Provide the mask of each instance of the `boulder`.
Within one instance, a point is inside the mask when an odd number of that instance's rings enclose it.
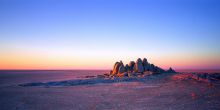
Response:
[[[130,71],[130,69],[127,63],[125,67],[125,72],[126,72]]]
[[[155,67],[154,64],[150,64],[150,66],[149,70],[153,72],[155,71]]]
[[[135,63],[134,61],[130,61],[129,66],[128,64],[129,68],[130,71],[128,71],[132,73],[134,71]]]
[[[172,68],[167,71],[163,70],[162,68],[158,67],[153,64],[148,63],[147,59],[145,57],[142,62],[142,59],[138,58],[136,62],[132,61],[129,62],[129,64],[124,65],[122,61],[118,62],[116,62],[114,66],[112,71],[110,73],[111,76],[121,77],[122,76],[127,76],[131,77],[132,76],[136,76],[146,74],[160,73],[165,72],[175,72]]]
[[[132,75],[129,71],[127,74],[128,74],[128,77],[132,77]]]
[[[175,73],[177,72],[170,67],[166,72],[169,73]]]
[[[128,77],[128,73],[126,72],[125,71],[124,76]]]
[[[148,65],[150,65],[145,57],[143,60],[143,63],[144,71],[149,71],[150,66]]]
[[[135,72],[139,73],[143,73],[144,71],[143,63],[141,59],[139,58],[138,58],[135,64]]]
[[[118,74],[121,74],[125,72],[125,68],[123,63],[121,63],[118,71]]]
[[[146,58],[144,58],[143,61],[143,65],[148,64],[148,62]]]
[[[147,75],[152,75],[154,73],[150,71],[146,71],[142,74]]]
[[[121,62],[116,62],[112,71],[113,76],[114,75],[118,73],[119,69],[120,65],[121,67]]]

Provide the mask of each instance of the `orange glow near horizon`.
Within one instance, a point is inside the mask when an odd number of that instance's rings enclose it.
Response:
[[[106,56],[96,55],[98,56],[92,55],[88,56],[76,55],[61,55],[39,54],[22,54],[18,54],[12,53],[10,54],[5,54],[1,56],[0,57],[0,69],[108,69],[106,70],[112,69],[113,66],[116,61],[118,61],[122,60],[125,64],[129,63],[129,61],[134,60],[135,62],[138,57],[139,56],[134,56],[123,58],[125,57],[116,57]],[[177,55],[169,55],[161,57],[162,56],[152,55],[153,56],[146,57],[150,63],[152,63],[165,69],[169,69],[167,68],[172,67],[175,69],[215,69],[220,64],[220,60],[215,56],[209,58],[211,59],[206,59],[202,57],[191,56]]]

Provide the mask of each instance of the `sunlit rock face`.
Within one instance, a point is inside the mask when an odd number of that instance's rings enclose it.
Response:
[[[118,73],[119,68],[121,64],[118,62],[116,62],[112,71],[112,73],[113,75]]]
[[[129,64],[124,65],[122,61],[118,62],[116,62],[113,68],[113,70],[111,70],[110,74],[113,76],[121,77],[128,76],[130,77],[131,76],[145,75],[149,75],[157,73],[166,73],[164,72],[171,73],[175,73],[175,72],[171,67],[170,69],[166,71],[159,67],[149,63],[145,57],[142,61],[139,57],[136,61],[137,62],[131,61],[130,60]]]

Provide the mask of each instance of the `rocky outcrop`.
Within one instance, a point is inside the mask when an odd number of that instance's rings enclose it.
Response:
[[[143,60],[143,63],[144,71],[149,71],[150,65],[145,57]]]
[[[156,65],[155,70],[154,72],[161,73],[165,72],[166,71],[161,68],[157,66]]]
[[[209,86],[213,84],[217,84],[218,83],[219,85],[220,77],[220,73],[182,73],[180,74],[176,74],[171,77],[173,80],[192,80],[194,81],[205,82],[209,83]]]
[[[123,74],[125,72],[125,68],[123,63],[122,62],[119,68],[118,73],[119,74]]]
[[[132,73],[134,71],[135,63],[134,61],[130,61],[129,66],[128,64],[130,71],[128,71]]]
[[[120,62],[116,62],[112,71],[113,76],[114,74],[118,74],[118,73],[126,70],[124,70],[124,66],[121,60]],[[121,68],[120,69],[120,67],[121,67]],[[119,72],[119,70],[120,70],[120,71]]]
[[[116,62],[114,65],[112,72],[113,75],[118,73],[119,66],[120,66],[119,62]]]
[[[125,67],[125,72],[131,71],[130,70],[129,65],[127,63]]]
[[[133,70],[137,73],[141,73],[144,72],[144,69],[142,60],[139,58],[138,58],[135,64],[135,70]]]
[[[166,72],[169,73],[175,73],[177,72],[170,67]]]
[[[113,70],[111,70],[110,74],[114,76],[122,77],[125,76],[135,76],[143,74],[147,74],[162,73],[167,72],[171,73],[175,73],[175,72],[171,67],[170,69],[166,71],[163,69],[159,67],[149,63],[145,57],[142,61],[142,59],[138,58],[136,62],[132,61],[129,62],[129,64],[124,65],[122,61],[118,62],[116,62],[113,68]]]

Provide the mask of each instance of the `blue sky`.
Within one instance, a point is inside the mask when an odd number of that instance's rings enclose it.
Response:
[[[58,67],[65,68],[111,68],[111,65],[117,60],[123,60],[127,62],[130,60],[134,60],[139,57],[146,57],[153,62],[160,66],[164,67],[173,66],[177,68],[220,68],[220,48],[219,44],[220,38],[220,1],[216,0],[0,0],[0,54],[4,54],[0,59],[24,59],[19,61],[14,61],[4,60],[2,68],[12,67],[16,68],[29,68],[28,65],[20,62],[32,62],[32,68],[41,68],[36,65],[41,63],[31,60],[36,59],[43,59],[52,58],[42,67],[49,68],[54,68]],[[69,66],[65,66],[65,62],[54,66],[50,64],[54,62],[59,63],[58,59],[63,59],[68,62]],[[97,66],[86,65],[86,61],[90,61],[91,58],[98,62]],[[75,63],[82,63],[82,65],[75,65]],[[13,65],[10,63],[17,63],[17,65]],[[73,61],[73,64],[67,61]],[[81,60],[74,62],[76,59]],[[200,63],[208,63],[203,65]],[[29,58],[28,55],[33,56]],[[196,62],[195,65],[191,63]]]

